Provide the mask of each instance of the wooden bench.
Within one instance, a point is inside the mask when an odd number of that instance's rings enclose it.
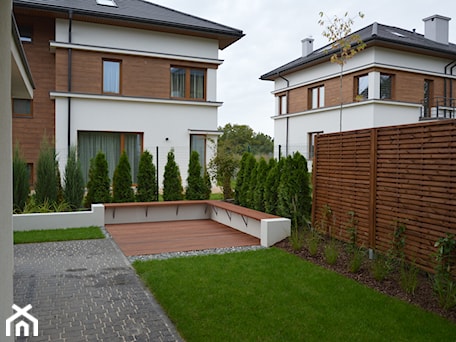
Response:
[[[262,246],[268,247],[282,240],[290,235],[290,220],[288,219],[246,208],[228,202],[213,200],[202,200],[198,201],[176,201],[154,202],[114,203],[105,204],[105,224],[118,224],[148,222],[178,221],[183,220],[198,220],[205,219],[215,221],[253,236],[259,238]]]

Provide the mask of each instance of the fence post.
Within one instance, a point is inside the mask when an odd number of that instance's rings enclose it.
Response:
[[[371,137],[370,138],[371,145],[370,156],[370,184],[369,197],[370,195],[369,204],[369,215],[368,219],[369,225],[368,229],[369,249],[369,257],[372,258],[376,245],[376,200],[377,178],[377,145],[378,129],[376,128],[372,128],[370,133]]]

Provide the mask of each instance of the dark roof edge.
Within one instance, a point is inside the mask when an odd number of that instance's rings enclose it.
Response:
[[[98,12],[94,14],[92,11],[53,5],[24,2],[20,0],[14,0],[14,4],[25,8],[29,8],[52,11],[56,12],[67,13],[71,10],[75,14],[100,17],[111,19],[131,21],[160,26],[171,27],[185,29],[192,31],[220,34],[233,37],[241,38],[245,35],[242,30],[237,29],[194,16],[158,5],[154,4],[154,5],[201,20],[213,24],[226,28],[226,30],[220,30],[182,24],[150,19],[124,15],[117,15],[109,13]]]

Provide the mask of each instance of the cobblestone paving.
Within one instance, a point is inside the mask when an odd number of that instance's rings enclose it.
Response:
[[[111,239],[48,243],[15,245],[14,250],[15,257],[14,296],[15,304],[22,308],[31,303],[32,309],[28,312],[39,320],[39,337],[17,337],[16,341],[63,341],[67,342],[96,341],[183,341],[176,330],[155,300],[145,288],[124,256]]]

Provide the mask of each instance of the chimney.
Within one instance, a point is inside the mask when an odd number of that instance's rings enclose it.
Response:
[[[423,19],[425,23],[425,38],[444,44],[449,45],[449,22],[451,18],[438,15],[434,15]]]
[[[302,40],[301,39],[302,47],[302,57],[306,57],[307,56],[313,52],[313,43],[314,39],[310,37]]]

